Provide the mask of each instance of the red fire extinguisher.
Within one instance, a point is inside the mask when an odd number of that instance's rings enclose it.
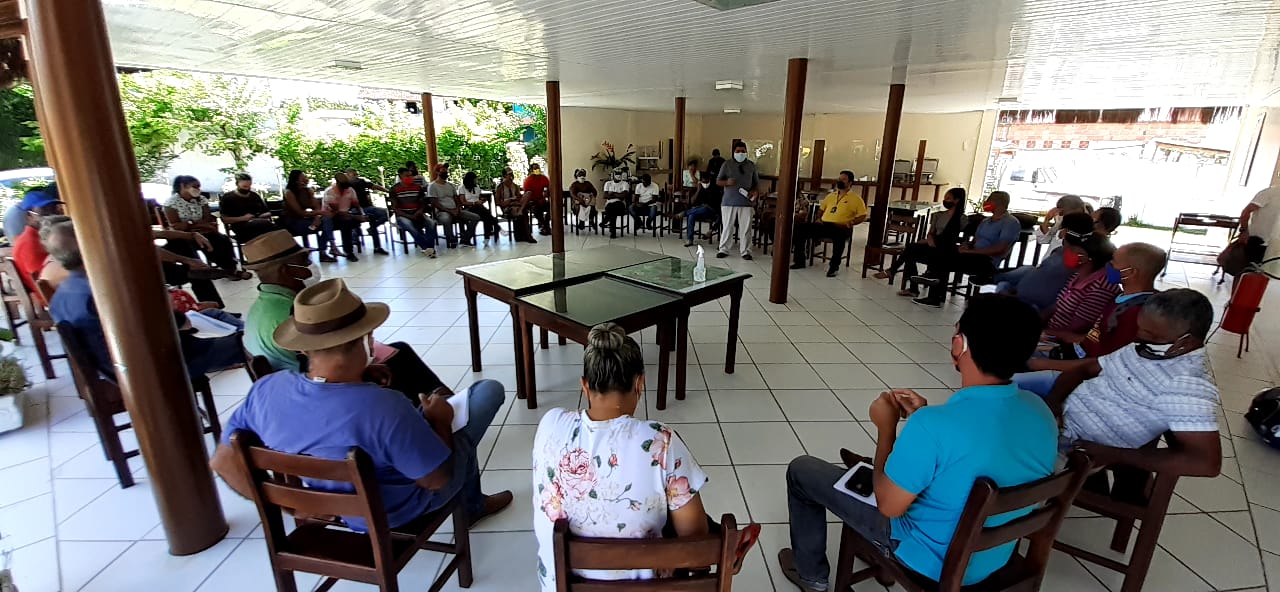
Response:
[[[1228,303],[1219,327],[1226,331],[1241,335],[1237,355],[1238,359],[1249,347],[1249,332],[1254,318],[1261,309],[1260,305],[1268,286],[1270,279],[1274,276],[1262,270],[1262,266],[1280,258],[1274,258],[1249,266],[1236,278],[1231,298]]]

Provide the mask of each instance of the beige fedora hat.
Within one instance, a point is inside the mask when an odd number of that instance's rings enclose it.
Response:
[[[259,236],[242,245],[244,261],[243,265],[246,269],[255,270],[279,263],[300,253],[308,253],[316,250],[299,246],[287,230],[275,230]]]
[[[382,303],[365,303],[347,287],[341,278],[325,280],[298,293],[294,302],[293,315],[276,328],[273,335],[275,341],[280,347],[295,351],[316,351],[344,344],[371,333],[386,321],[390,312],[389,307]]]

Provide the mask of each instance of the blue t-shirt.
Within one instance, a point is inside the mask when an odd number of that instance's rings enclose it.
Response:
[[[297,372],[279,371],[264,377],[254,384],[242,406],[236,410],[228,421],[223,434],[224,443],[228,443],[230,434],[241,429],[254,431],[268,448],[282,452],[338,460],[345,459],[351,447],[359,447],[371,457],[389,525],[393,527],[405,524],[440,504],[434,493],[418,486],[415,481],[434,471],[449,458],[451,451],[439,438],[417,409],[400,393],[368,383],[318,383]],[[336,491],[352,491],[350,484],[321,481],[309,482],[308,487]],[[365,520],[355,517],[342,518],[355,531],[366,531]]]
[[[70,324],[80,338],[95,366],[107,376],[115,376],[102,325],[86,273],[81,270],[73,272],[60,283],[49,305],[50,314],[55,322],[65,322]]]
[[[1021,229],[1021,223],[1011,215],[1007,214],[998,220],[987,218],[982,221],[976,230],[974,249],[984,249],[999,243],[1007,243],[1011,245],[1018,240]],[[1005,255],[992,255],[993,264],[998,267]]]
[[[903,489],[918,496],[902,517],[892,519],[892,538],[900,542],[894,554],[912,570],[936,580],[941,576],[944,558],[976,478],[989,477],[1000,487],[1019,485],[1045,477],[1053,471],[1057,454],[1058,426],[1050,410],[1040,397],[1011,385],[969,387],[958,391],[944,405],[921,408],[907,420],[885,466],[886,476]],[[1006,564],[1016,544],[1011,543],[973,554],[963,580],[964,586],[979,582]],[[997,526],[1030,512],[1030,508],[989,518],[987,526]]]

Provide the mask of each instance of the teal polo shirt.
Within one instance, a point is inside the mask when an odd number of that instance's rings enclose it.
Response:
[[[1057,455],[1058,425],[1042,398],[1011,384],[967,387],[956,392],[945,404],[918,409],[906,422],[885,465],[886,475],[898,486],[918,496],[902,517],[892,519],[892,539],[900,542],[894,553],[908,567],[935,580],[940,577],[944,558],[976,478],[989,477],[1001,488],[1038,480],[1053,472]],[[979,582],[1006,564],[1017,543],[1011,543],[973,554],[963,580],[964,586]],[[991,517],[986,525],[997,526],[1028,513],[1031,508]]]
[[[265,356],[275,370],[287,370],[298,371],[300,367],[295,352],[279,347],[274,340],[274,333],[277,327],[290,317],[296,292],[282,286],[271,284],[260,284],[258,287],[259,295],[246,315],[243,342],[246,349],[254,356]]]

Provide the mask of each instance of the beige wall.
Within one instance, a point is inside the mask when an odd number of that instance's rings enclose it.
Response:
[[[668,157],[666,142],[674,136],[675,117],[673,112],[629,111],[625,110],[567,107],[563,109],[562,137],[564,162],[563,168],[566,185],[572,182],[572,173],[577,168],[587,169],[589,178],[598,186],[607,173],[599,169],[591,170],[591,157],[601,149],[600,143],[607,140],[613,144],[620,157],[628,145],[660,145],[663,167]],[[686,115],[685,131],[687,147],[695,144],[702,134],[702,116]],[[690,153],[686,147],[686,158],[697,153]],[[658,178],[658,182],[665,182],[664,178]]]

